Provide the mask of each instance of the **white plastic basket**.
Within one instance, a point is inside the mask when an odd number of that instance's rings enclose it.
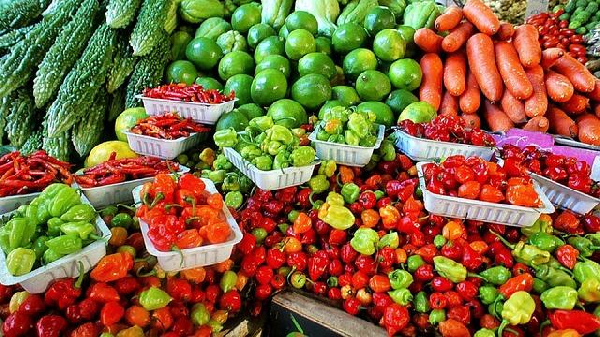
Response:
[[[33,193],[25,194],[9,196],[4,197],[0,197],[0,214],[3,214],[12,211],[16,209],[20,206],[28,203],[40,194],[42,192],[35,192]]]
[[[321,141],[316,139],[317,132],[321,129],[318,125],[313,132],[309,136],[309,138],[314,144],[316,152],[316,156],[321,160],[332,160],[339,164],[350,166],[362,167],[368,164],[372,156],[375,149],[379,148],[384,137],[385,129],[385,125],[378,125],[378,134],[376,142],[373,147],[356,146],[333,143],[325,141]]]
[[[415,161],[422,161],[433,160],[441,158],[446,158],[453,155],[462,155],[466,157],[475,156],[479,157],[487,161],[491,159],[495,151],[494,147],[477,146],[465,144],[460,144],[438,141],[415,137],[401,130],[394,131],[395,146],[411,159]]]
[[[552,203],[557,206],[568,209],[579,214],[586,214],[596,207],[600,203],[600,199],[594,197],[579,191],[574,190],[568,187],[554,181],[546,177],[537,174],[531,173],[532,178],[537,182],[541,189]]]
[[[234,246],[242,240],[242,234],[238,225],[226,206],[224,204],[223,212],[227,222],[232,230],[230,236],[226,242],[218,244],[211,244],[191,249],[183,249],[179,252],[174,251],[166,252],[160,251],[155,248],[148,236],[149,227],[145,221],[139,219],[140,226],[146,248],[150,254],[156,257],[161,268],[167,272],[171,272],[189,269],[201,266],[211,265],[222,262],[230,257]],[[202,178],[206,186],[206,190],[212,193],[218,193],[214,184],[208,179]],[[139,202],[139,193],[141,186],[134,189],[133,193],[136,203]]]
[[[189,136],[173,140],[161,139],[145,135],[142,135],[126,131],[127,140],[131,148],[135,153],[169,160],[175,159],[178,155],[199,144],[202,140],[203,133],[193,133]]]
[[[194,102],[184,102],[161,99],[149,98],[142,95],[136,95],[135,97],[142,100],[147,114],[152,116],[161,115],[167,112],[176,112],[182,117],[187,118],[191,118],[196,122],[213,125],[217,122],[221,115],[232,110],[233,110],[236,99],[223,103],[213,104]]]
[[[3,251],[0,249],[0,283],[4,285],[11,285],[19,283],[28,293],[43,293],[51,282],[56,279],[65,278],[74,278],[79,276],[79,262],[83,263],[83,271],[87,272],[100,261],[100,259],[106,255],[106,242],[102,240],[98,240],[85,247],[80,251],[63,257],[49,264],[45,265],[33,270],[29,273],[18,277],[12,276],[8,271],[6,264],[6,257]],[[111,233],[102,219],[98,214],[95,222],[97,232],[107,241],[111,238]],[[82,194],[81,199],[82,203],[90,204],[89,200]],[[13,212],[3,215],[10,216]]]
[[[109,185],[87,188],[80,187],[83,193],[89,200],[92,205],[96,208],[101,208],[107,206],[121,203],[125,203],[133,201],[132,192],[134,188],[148,182],[152,181],[155,177],[147,177]],[[180,170],[177,172],[181,174],[191,171],[189,168],[180,165]]]
[[[417,166],[420,182],[420,187],[422,191],[425,209],[430,213],[451,218],[468,219],[519,227],[529,227],[539,218],[540,214],[550,214],[554,212],[555,208],[534,180],[534,187],[538,194],[542,202],[543,206],[539,208],[500,204],[436,194],[427,190],[423,170],[423,166],[430,162],[418,162]]]
[[[317,161],[307,166],[299,167],[289,167],[281,169],[266,171],[259,170],[259,169],[249,162],[243,159],[239,153],[234,148],[224,147],[224,153],[227,159],[233,163],[242,173],[250,178],[258,188],[265,190],[277,190],[293,186],[301,185],[309,180],[312,176]]]

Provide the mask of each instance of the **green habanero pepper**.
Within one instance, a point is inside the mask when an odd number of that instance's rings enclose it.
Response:
[[[238,277],[236,273],[232,271],[226,271],[221,278],[220,283],[220,287],[224,294],[225,293],[231,290],[235,287]]]
[[[498,292],[496,288],[490,285],[484,285],[479,288],[479,297],[481,301],[484,305],[489,305],[493,303],[496,299],[498,295]]]
[[[324,131],[331,135],[336,135],[340,134],[343,130],[343,122],[339,119],[333,118],[328,120],[324,120],[320,123],[323,127]]]
[[[544,281],[539,278],[534,278],[533,284],[533,288],[532,289],[534,293],[540,294],[549,289],[549,285]]]
[[[504,244],[512,250],[511,254],[517,262],[525,264],[531,266],[540,265],[549,262],[551,256],[550,252],[541,249],[535,246],[527,244],[523,241],[519,241],[515,246],[509,242],[501,236],[495,233],[494,233]]]
[[[219,154],[215,160],[213,162],[213,169],[218,170],[229,170],[233,168],[233,164],[226,158],[224,154]]]
[[[600,249],[600,247],[595,246],[590,240],[584,237],[577,236],[573,236],[568,239],[568,243],[575,248],[580,251],[580,256],[584,257],[588,257],[592,255],[593,255],[594,251]]]
[[[214,133],[213,138],[215,144],[219,147],[231,147],[235,146],[238,142],[238,137],[237,133],[234,128],[230,128],[218,131]]]
[[[407,258],[407,267],[409,271],[409,272],[414,273],[421,265],[425,264],[425,262],[420,255],[412,255]]]
[[[206,170],[208,171],[207,178],[216,184],[223,183],[226,175],[226,171],[224,170],[215,170],[217,171]]]
[[[569,287],[563,286],[559,286],[547,290],[541,294],[540,298],[542,302],[547,309],[557,309],[572,310],[576,303],[577,303],[578,295],[577,291]]]
[[[578,297],[587,303],[596,303],[600,302],[600,280],[596,278],[588,278],[582,283],[578,291]]]
[[[56,236],[60,235],[61,231],[60,232],[60,227],[64,222],[58,218],[54,217],[56,218],[52,218],[47,221],[47,228],[48,228],[47,232],[49,236]]]
[[[356,133],[359,138],[363,138],[368,135],[372,125],[364,116],[358,113],[353,113],[349,115],[347,125],[348,129]]]
[[[508,300],[504,303],[501,315],[503,320],[498,330],[498,335],[503,336],[503,331],[508,324],[515,325],[528,323],[530,321],[536,306],[532,297],[526,292],[520,291],[512,294]]]
[[[67,185],[62,183],[53,183],[45,188],[37,198],[31,202],[39,206],[41,204],[47,202],[53,198],[61,191],[65,189],[70,188],[71,187]]]
[[[263,156],[258,157],[253,160],[252,163],[258,169],[262,171],[270,171],[272,168],[272,161],[271,157],[267,155],[263,155]]]
[[[60,219],[65,222],[84,221],[89,222],[96,218],[96,213],[94,209],[91,205],[87,204],[76,205],[71,207],[68,211],[60,216]]]
[[[413,296],[410,291],[411,290],[405,289],[397,289],[392,291],[388,292],[389,296],[391,297],[394,302],[400,305],[405,306],[412,302],[413,300]]]
[[[538,232],[531,235],[528,239],[529,242],[540,249],[547,251],[552,252],[559,247],[565,244],[565,242],[559,238],[553,235],[542,232]]]
[[[49,206],[45,203],[42,203],[37,206],[37,218],[40,223],[44,223],[48,221],[52,217],[49,212],[48,207]]]
[[[115,215],[111,221],[112,228],[113,227],[122,227],[126,229],[130,228],[134,224],[134,220],[133,219],[129,214],[125,213],[120,213],[116,215]]]
[[[61,190],[51,199],[47,201],[48,209],[49,214],[53,217],[60,217],[65,213],[72,207],[76,205],[81,204],[81,200],[80,196],[76,190],[70,187]]]
[[[526,236],[528,237],[536,233],[543,232],[541,233],[551,234],[553,233],[553,229],[552,225],[550,221],[547,221],[545,217],[540,217],[539,219],[535,221],[533,225],[529,227],[522,227],[521,229],[521,233]]]
[[[46,249],[43,256],[44,263],[47,265],[58,260],[64,256],[64,254],[61,254],[52,249]]]
[[[332,191],[330,193],[329,191],[327,198],[326,197],[326,202],[331,205],[336,205],[343,206],[344,204],[344,200],[343,196],[336,192]]]
[[[476,331],[473,337],[495,337],[496,335],[494,330],[492,330],[485,328],[481,328],[480,330]]]
[[[413,303],[415,310],[420,313],[426,313],[430,311],[431,309],[429,301],[427,295],[424,291],[420,291],[422,292],[417,293],[414,298]]]
[[[68,222],[61,225],[60,228],[61,232],[68,235],[77,235],[81,240],[86,240],[91,237],[97,239],[98,237],[94,235],[95,231],[95,226],[88,222],[84,221],[76,221],[74,222]]]
[[[379,242],[377,245],[377,249],[389,248],[394,249],[398,248],[399,246],[399,237],[398,233],[394,232],[386,234],[384,236],[380,238]]]
[[[290,157],[293,167],[300,167],[309,165],[314,162],[316,153],[314,148],[310,146],[299,146],[294,149],[291,154]]]
[[[318,172],[318,174],[323,175],[330,177],[334,175],[336,170],[337,170],[337,165],[335,161],[333,160],[329,160],[327,161],[321,162]]]
[[[323,141],[328,141],[329,137],[330,139],[330,134],[326,131],[322,129],[319,129],[316,134],[316,140]]]
[[[396,159],[396,150],[394,145],[390,140],[384,139],[386,140],[383,140],[379,149],[379,153],[381,157],[381,160],[386,161],[392,161]]]
[[[285,145],[278,141],[268,141],[270,142],[265,142],[261,145],[261,149],[265,152],[272,156],[274,156],[281,152],[285,150]]]
[[[283,126],[279,125],[273,125],[270,129],[266,131],[267,139],[280,142],[284,145],[291,145],[293,141],[294,137],[293,133],[287,128]]]
[[[240,176],[240,180],[239,178],[240,184],[240,192],[245,193],[249,193],[252,189],[254,185],[254,184],[250,178],[242,174],[238,171],[237,172]]]
[[[446,244],[447,240],[443,235],[439,234],[437,234],[434,238],[434,244],[437,249],[440,249]]]
[[[327,142],[339,144],[345,144],[345,139],[344,135],[340,135],[342,134],[338,135],[331,135],[327,140]]]
[[[32,249],[34,250],[37,259],[41,259],[43,256],[46,250],[48,249],[45,243],[49,238],[49,237],[43,235],[39,237],[34,241]]]
[[[600,233],[595,233],[593,234],[586,234],[585,237],[591,241],[595,246],[600,246]]]
[[[347,130],[344,132],[344,136],[346,144],[352,146],[359,146],[361,139],[357,133],[351,130]]]
[[[443,256],[435,256],[434,259],[434,267],[436,271],[439,275],[448,279],[455,283],[461,282],[465,280],[467,276],[467,270],[463,265]]]
[[[237,173],[227,173],[221,187],[224,191],[236,191],[240,189],[239,176]]]
[[[14,249],[18,248],[23,247],[29,244],[34,234],[36,229],[35,225],[24,218],[15,218],[10,220],[7,224],[11,229],[9,236],[9,245],[10,249]]]
[[[60,254],[67,255],[78,251],[82,249],[82,242],[81,238],[77,235],[73,234],[67,235],[62,235],[46,241],[46,246],[51,249]]]
[[[6,254],[12,250],[10,247],[10,239],[9,241],[11,227],[10,229],[8,225],[3,225],[5,226],[0,227],[0,247],[4,252]]]
[[[376,200],[378,200],[383,197],[385,196],[385,192],[384,192],[381,190],[375,190],[374,193],[376,197]]]
[[[334,204],[332,205],[326,202],[319,209],[318,214],[318,218],[322,220],[334,228],[340,230],[345,230],[353,226],[355,221],[355,218],[351,211],[346,207]],[[372,244],[374,245],[378,242],[376,241]]]
[[[496,266],[485,270],[480,273],[480,276],[483,277],[486,281],[498,286],[503,284],[512,277],[512,275],[509,269],[503,266]]]
[[[414,280],[411,274],[403,269],[397,269],[388,274],[388,275],[392,289],[394,290],[407,288],[412,284]]]
[[[498,301],[494,301],[492,304],[488,305],[488,312],[492,315],[497,318],[500,318],[500,316],[503,310],[504,301],[500,300],[496,300]]]
[[[166,307],[173,298],[168,294],[162,290],[158,288],[153,286],[139,294],[138,300],[141,306],[148,310],[154,310]]]
[[[197,326],[201,326],[207,324],[210,320],[210,313],[202,303],[197,303],[193,306],[192,310],[191,315],[192,322]]]
[[[43,223],[38,217],[39,206],[35,205],[28,205],[25,210],[24,217],[26,219],[35,226],[37,226]]]
[[[6,265],[8,270],[11,275],[16,276],[21,276],[26,274],[31,271],[36,260],[36,255],[33,249],[20,248],[16,248],[9,253],[6,259]]]
[[[360,192],[360,187],[354,183],[346,183],[348,184],[344,184],[341,190],[341,195],[343,196],[345,203],[350,204],[354,203],[359,197],[361,190]]]
[[[225,204],[230,207],[237,209],[238,208],[242,205],[243,199],[242,193],[239,191],[230,191],[226,193],[224,200]]]
[[[364,255],[373,255],[376,251],[376,246],[379,240],[379,237],[376,231],[370,228],[360,228],[355,232],[353,237],[350,242],[350,244],[354,250]],[[333,205],[329,207],[344,207],[342,206]]]
[[[444,309],[435,309],[431,311],[429,315],[429,320],[430,324],[437,324],[446,320],[446,313]]]
[[[576,289],[576,283],[570,275],[564,271],[550,266],[546,264],[543,265],[534,266],[536,277],[546,282],[550,287],[563,286],[567,286]]]
[[[280,151],[280,152],[276,154],[273,160],[273,168],[274,170],[281,169],[289,167],[290,155],[287,151]]]
[[[101,217],[104,217],[102,218],[109,216],[113,217],[117,215],[118,213],[118,207],[114,205],[110,205],[101,210],[100,213]]]
[[[249,121],[249,126],[257,129],[261,131],[262,132],[266,131],[274,126],[274,122],[271,116],[259,116],[259,117],[255,117]]]
[[[240,151],[240,155],[245,159],[250,161],[259,156],[262,155],[262,150],[255,145],[247,145],[243,147],[242,147]]]
[[[333,119],[337,119],[341,121],[341,122],[345,122],[348,120],[348,116],[349,110],[347,109],[343,106],[337,106],[330,109],[328,109],[324,112],[322,120],[327,121]]]

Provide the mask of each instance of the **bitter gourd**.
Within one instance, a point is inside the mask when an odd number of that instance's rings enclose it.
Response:
[[[136,13],[142,1],[143,0],[109,0],[107,5],[105,14],[106,22],[111,28],[116,29],[124,28],[128,26],[135,18]]]
[[[159,43],[161,36],[164,32],[164,28],[167,16],[168,5],[168,1],[164,0],[144,0],[142,7],[138,15],[136,23],[130,37],[130,43],[134,51],[134,56],[145,56]]]
[[[113,55],[113,60],[112,65],[108,71],[107,78],[107,89],[108,93],[112,93],[121,87],[121,86],[133,71],[137,60],[132,53],[131,46],[129,46],[126,39],[122,39],[117,45]]]
[[[13,91],[13,93],[4,97],[0,99],[0,143],[5,144],[1,141],[4,137],[4,130],[7,122],[7,118],[10,113],[11,103],[14,99],[15,94]]]
[[[70,133],[69,131],[59,133],[54,137],[48,137],[47,123],[45,121],[43,124],[43,142],[42,147],[49,155],[61,160],[65,161],[69,161],[71,154],[72,150],[71,146]]]
[[[29,155],[34,152],[43,148],[43,134],[42,130],[35,130],[37,131],[33,131],[25,143],[19,150],[23,155]]]
[[[166,0],[169,2],[167,7],[165,24],[164,26],[164,30],[169,34],[170,34],[177,28],[178,22],[178,16],[177,11],[179,7],[181,0]]]
[[[108,113],[107,113],[109,122],[115,121],[118,116],[125,110],[125,98],[126,94],[125,90],[117,90],[111,95],[110,102],[108,109]]]
[[[36,114],[34,102],[30,92],[25,89],[20,89],[15,92],[15,97],[10,103],[10,112],[7,118],[7,122],[5,128],[11,146],[19,147],[23,145],[33,131],[35,126],[34,119]]]
[[[116,38],[116,32],[105,24],[102,24],[94,33],[82,55],[76,62],[74,67],[68,74],[61,85],[56,99],[50,106],[47,112],[46,118],[48,123],[48,136],[52,137],[56,137],[61,133],[69,130],[75,123],[80,118],[86,114],[88,108],[91,104],[99,88],[105,83],[107,70],[112,60],[112,56]]]
[[[29,32],[35,27],[33,26],[26,26],[18,29],[10,30],[2,35],[0,37],[0,52],[4,54],[9,51],[9,49],[20,41],[24,39]]]
[[[49,0],[11,0],[0,3],[0,29],[17,28],[26,26],[33,22],[46,8],[50,2]]]
[[[102,136],[102,132],[104,129],[104,122],[106,110],[106,93],[103,88],[96,96],[92,105],[85,116],[81,118],[73,128],[72,133],[72,142],[77,153],[82,157],[86,156],[95,145],[97,145]]]
[[[37,70],[33,85],[33,93],[35,100],[36,106],[40,108],[46,105],[57,92],[64,77],[74,64],[81,54],[93,32],[93,21],[95,15],[99,8],[98,0],[84,0],[81,7],[77,11],[71,22],[70,21],[59,34],[55,42],[49,50]]]

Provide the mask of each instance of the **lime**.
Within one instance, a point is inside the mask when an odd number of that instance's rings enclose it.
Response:
[[[371,50],[364,48],[358,48],[348,53],[344,58],[343,63],[343,67],[344,73],[353,79],[357,78],[359,74],[367,70],[375,70],[377,67],[377,59],[375,55]]]
[[[248,103],[242,105],[238,107],[238,110],[246,115],[250,121],[253,118],[263,116],[266,114],[265,110],[257,104],[255,103]]]
[[[414,39],[415,29],[409,26],[398,26],[397,28],[406,43],[406,48],[405,57],[412,57],[418,53],[419,49],[414,42]]]
[[[278,36],[284,39],[286,39],[290,32],[285,25],[281,27],[278,33]]]
[[[390,106],[396,117],[398,117],[403,110],[410,104],[414,102],[418,102],[420,100],[416,96],[409,91],[404,89],[399,89],[391,92],[386,101],[386,104]]]
[[[238,74],[232,76],[226,81],[223,92],[228,95],[231,91],[235,91],[235,96],[238,100],[234,103],[237,106],[252,102],[251,95],[251,88],[253,80],[252,76],[245,74]]]
[[[166,74],[166,83],[185,83],[189,85],[193,84],[194,80],[197,76],[197,72],[194,66],[190,61],[184,60],[178,60],[173,62],[167,67]]]
[[[233,30],[224,33],[217,38],[216,43],[222,48],[223,54],[227,54],[233,51],[247,51],[247,43],[245,38],[239,31]]]
[[[375,70],[368,70],[360,74],[356,82],[356,89],[362,101],[381,101],[388,95],[391,89],[390,79],[385,74]]]
[[[352,106],[358,104],[360,101],[360,97],[356,91],[353,87],[345,86],[336,86],[332,88],[332,99],[341,102],[342,105],[347,106]]]
[[[120,113],[115,122],[114,130],[118,140],[126,142],[128,138],[124,132],[129,130],[134,127],[137,121],[144,118],[148,117],[144,108],[140,107],[126,109]]]
[[[332,36],[332,41],[333,47],[336,52],[340,54],[345,54],[353,50],[362,46],[365,42],[367,38],[367,34],[364,28],[357,24],[350,22],[341,25],[336,28]]]
[[[271,36],[266,38],[257,45],[255,49],[254,56],[255,60],[257,63],[261,62],[263,58],[269,55],[285,55],[285,48],[284,41],[282,38],[275,36]]]
[[[396,24],[396,20],[394,15],[392,11],[386,7],[378,6],[371,9],[366,15],[363,22],[363,26],[368,33],[373,36],[383,29],[387,29],[394,28]]]
[[[264,58],[257,64],[255,69],[255,73],[258,73],[266,69],[275,69],[281,71],[288,79],[291,73],[291,68],[290,63],[288,59],[280,55],[269,55]]]
[[[394,125],[395,119],[394,114],[391,109],[388,105],[382,102],[362,102],[357,107],[357,111],[362,112],[369,113],[373,113],[375,116],[375,123],[384,125],[389,128]]]
[[[318,116],[319,119],[324,119],[324,117],[325,113],[335,107],[339,106],[343,106],[343,105],[340,101],[336,100],[330,100],[326,102],[325,102],[321,108],[319,109]]]
[[[320,36],[315,39],[316,52],[320,52],[329,55],[331,55],[331,41],[328,37]]]
[[[285,26],[289,32],[298,29],[304,29],[310,32],[311,34],[316,35],[318,28],[317,20],[315,18],[313,14],[303,11],[295,11],[286,17],[285,22]]]
[[[385,61],[392,61],[396,60],[405,56],[405,52],[406,44],[402,36],[398,30],[392,29],[384,29],[377,33],[374,40],[373,45],[373,50],[376,56],[381,59]]]
[[[227,54],[223,57],[219,63],[218,68],[218,72],[222,80],[227,80],[232,76],[238,74],[251,74],[254,69],[254,61],[252,57],[247,53],[242,51],[234,51]]]
[[[185,59],[185,51],[188,44],[193,38],[188,32],[182,31],[177,31],[171,35],[171,56],[170,54],[172,60],[180,60]]]
[[[233,13],[231,17],[231,24],[233,29],[245,33],[253,26],[261,22],[261,9],[257,4],[253,3],[247,3],[237,8]]]
[[[219,119],[215,127],[215,131],[219,131],[224,130],[229,128],[233,128],[237,131],[242,131],[248,126],[249,120],[247,116],[242,112],[237,109],[224,113]]]
[[[409,119],[416,123],[427,123],[437,116],[435,109],[430,103],[426,102],[412,102],[403,110],[398,119],[398,122],[403,121],[401,120]]]
[[[308,30],[302,29],[297,29],[290,32],[285,42],[285,52],[288,57],[293,60],[298,60],[305,55],[310,53],[315,52],[315,40],[312,34]]]
[[[195,32],[195,37],[205,37],[210,39],[216,41],[217,37],[226,32],[232,29],[231,24],[222,18],[218,17],[211,17],[201,23],[199,27]]]
[[[287,90],[287,81],[285,75],[280,71],[273,69],[267,69],[256,74],[253,83],[252,81],[251,94],[252,100],[259,105],[266,106],[277,100],[284,98]]]
[[[185,53],[187,59],[191,61],[198,69],[205,70],[210,70],[217,64],[223,55],[221,47],[214,41],[208,38],[202,37],[193,39],[187,46]]]
[[[291,93],[293,100],[297,101],[305,108],[309,110],[314,110],[331,98],[331,88],[329,80],[325,76],[318,74],[308,74],[298,79],[292,87]]]
[[[327,55],[322,53],[315,52],[306,55],[301,58],[298,63],[298,71],[301,76],[312,73],[320,74],[326,77],[331,80],[337,73],[335,64],[331,58]]]
[[[400,59],[392,63],[389,70],[389,77],[391,82],[394,87],[401,89],[405,89],[409,91],[415,90],[420,87],[422,76],[422,72],[419,63],[413,59],[406,58],[404,59]]]
[[[278,35],[273,28],[267,24],[260,23],[251,27],[248,32],[247,37],[247,41],[248,45],[252,48],[256,48],[259,43],[268,37]]]
[[[216,89],[220,91],[223,91],[224,87],[219,81],[211,77],[200,77],[196,78],[195,83],[202,86],[203,88],[208,89]]]
[[[287,99],[282,99],[272,103],[267,112],[267,116],[271,117],[275,124],[284,126],[291,129],[300,127],[302,124],[306,124],[308,121],[308,117],[304,109],[301,104],[293,100]]]

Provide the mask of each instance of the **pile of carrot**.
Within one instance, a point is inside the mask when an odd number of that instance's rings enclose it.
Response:
[[[431,103],[440,114],[460,115],[471,126],[480,128],[482,124],[492,131],[506,131],[514,127],[526,130],[548,132],[571,137],[587,144],[600,146],[600,81],[579,62],[563,50],[558,48],[541,49],[538,30],[532,25],[527,24],[516,27],[508,23],[501,23],[489,7],[480,0],[467,0],[463,8],[449,7],[435,20],[435,30],[424,28],[416,31],[414,41],[425,53],[419,62],[424,76],[420,89],[420,100]]]

